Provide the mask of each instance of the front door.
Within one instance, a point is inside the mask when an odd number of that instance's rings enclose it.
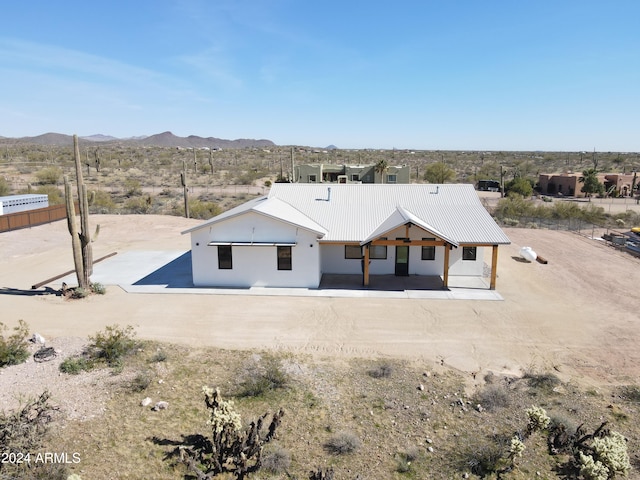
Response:
[[[409,246],[396,246],[395,274],[397,276],[409,276]]]

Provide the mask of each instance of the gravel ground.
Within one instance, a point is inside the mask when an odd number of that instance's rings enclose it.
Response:
[[[42,362],[35,362],[33,355],[42,345],[29,342],[30,356],[25,363],[0,369],[0,409],[7,411],[16,409],[23,405],[28,399],[37,397],[46,389],[52,394],[51,403],[59,407],[62,415],[67,418],[81,421],[93,418],[102,414],[111,393],[123,381],[123,376],[114,376],[108,368],[102,368],[76,375],[71,375],[60,372],[59,367],[64,359],[81,353],[87,344],[87,340],[79,337],[60,337],[46,340],[45,346],[55,348],[57,355],[53,360]]]

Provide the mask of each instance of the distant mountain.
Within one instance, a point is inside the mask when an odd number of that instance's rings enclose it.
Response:
[[[324,148],[327,150],[335,150],[339,148],[332,144],[326,147]]]
[[[162,133],[150,136],[135,142],[141,145],[147,145],[171,147],[194,148],[239,148],[276,146],[273,142],[269,140],[240,139],[232,140],[228,140],[211,137],[205,138],[193,135],[186,137],[175,136],[172,132],[168,131]]]
[[[84,140],[98,142],[106,142],[108,141],[119,140],[115,137],[106,135],[98,134],[93,134],[95,135],[80,137],[80,138]]]
[[[118,138],[101,134],[96,134],[85,137],[80,137],[80,141],[96,143],[113,143],[133,145],[171,147],[194,148],[222,148],[229,149],[238,148],[257,147],[261,148],[275,146],[272,141],[264,139],[243,139],[229,140],[212,137],[203,138],[198,136],[180,137],[168,131],[155,135],[124,138]],[[18,143],[26,143],[42,145],[56,145],[60,146],[73,145],[73,136],[55,133],[47,133],[40,136],[15,138],[0,137],[3,141],[12,140]]]

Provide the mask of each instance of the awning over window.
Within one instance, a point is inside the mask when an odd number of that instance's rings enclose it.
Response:
[[[212,241],[207,244],[209,246],[296,246],[298,242],[238,242]]]

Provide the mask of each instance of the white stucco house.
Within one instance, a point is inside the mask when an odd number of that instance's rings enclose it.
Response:
[[[446,289],[450,275],[483,276],[486,255],[492,268],[490,288],[495,289],[498,246],[511,243],[482,205],[473,186],[465,184],[338,184],[329,186],[316,184],[273,184],[268,195],[250,201],[183,232],[191,234],[193,285],[199,287],[295,287],[318,288],[323,274],[359,274],[364,285],[369,285],[370,275],[413,275],[441,277]]]

